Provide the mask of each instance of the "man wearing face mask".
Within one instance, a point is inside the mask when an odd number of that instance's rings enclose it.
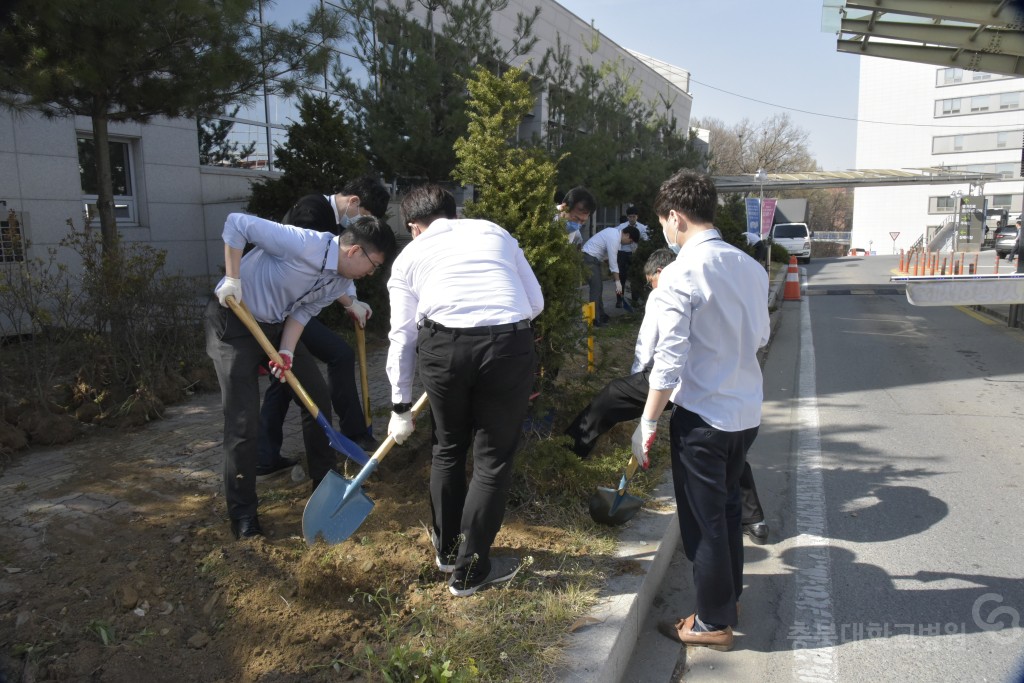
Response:
[[[302,334],[302,343],[315,358],[326,364],[332,406],[338,418],[340,431],[368,452],[374,452],[378,444],[368,432],[356,385],[354,351],[343,339],[315,317],[306,324]],[[387,188],[372,176],[365,176],[344,184],[340,191],[333,195],[313,194],[302,197],[284,216],[281,223],[341,235],[352,221],[361,216],[373,216],[383,220],[390,198]],[[292,397],[292,391],[286,384],[272,380],[265,394],[260,414],[257,476],[267,476],[296,465],[297,460],[281,456],[283,425]],[[369,306],[357,299],[355,286],[352,282],[347,293],[352,302],[344,308],[355,324],[364,327],[372,312]]]
[[[556,208],[556,219],[564,220],[568,236],[569,243],[579,248],[583,247],[582,229],[589,221],[591,215],[596,208],[596,201],[592,194],[583,187],[575,187],[568,191],[562,202]]]
[[[676,642],[725,650],[733,646],[733,627],[737,622],[737,602],[743,587],[742,509],[739,484],[748,451],[757,434],[761,418],[762,376],[756,353],[769,340],[768,277],[764,269],[741,250],[725,242],[713,224],[718,194],[710,177],[684,169],[663,183],[653,205],[669,247],[678,257],[661,271],[655,309],[658,336],[649,378],[649,390],[641,419],[632,441],[632,453],[645,469],[662,412],[671,401],[670,446],[678,520],[685,553],[692,564],[696,603],[694,613],[677,621],[659,623],[659,631]]]

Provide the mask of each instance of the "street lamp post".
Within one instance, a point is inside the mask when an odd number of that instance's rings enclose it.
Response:
[[[960,203],[960,199],[963,195],[962,190],[957,190],[950,193],[950,196],[953,200],[955,216],[954,225],[954,230],[953,249],[954,253],[958,252],[959,242]]]
[[[759,168],[754,177],[759,184],[758,238],[767,239],[767,236],[763,235],[763,184],[769,178],[763,168]],[[771,243],[768,241],[767,246],[765,260],[765,266],[770,275],[770,263]]]

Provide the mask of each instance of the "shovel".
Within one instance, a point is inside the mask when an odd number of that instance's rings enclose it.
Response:
[[[356,322],[355,327],[357,346],[358,360],[360,366],[364,416],[367,428],[367,434],[371,437],[373,436],[372,425],[372,417],[370,411],[370,404],[366,353],[365,330]]]
[[[626,494],[626,487],[640,466],[635,456],[632,456],[616,490],[600,486],[592,496],[589,503],[589,511],[592,518],[597,523],[614,526],[623,524],[632,518],[638,512],[642,505],[642,500],[635,496]]]
[[[307,543],[313,545],[319,537],[330,545],[345,541],[356,531],[373,509],[374,503],[360,487],[376,469],[380,462],[396,443],[393,436],[389,435],[354,479],[350,480],[333,471],[329,471],[307,502],[303,513],[302,524],[303,535]],[[425,392],[411,409],[414,418],[429,401]]]
[[[368,461],[365,451],[357,444],[333,429],[330,424],[289,369],[283,373],[287,383],[326,434],[330,447],[361,465],[365,465]],[[266,354],[276,363],[281,364],[281,359],[278,353],[246,306],[244,302],[239,302],[232,296],[228,296],[227,302],[231,308],[256,339]]]

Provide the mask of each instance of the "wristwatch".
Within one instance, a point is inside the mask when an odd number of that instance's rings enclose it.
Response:
[[[410,411],[412,407],[412,403],[408,402],[404,403],[392,403],[392,411],[397,414],[401,414]]]

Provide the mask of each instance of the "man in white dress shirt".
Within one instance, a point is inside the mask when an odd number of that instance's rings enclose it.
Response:
[[[429,184],[411,189],[400,206],[414,240],[396,258],[388,285],[391,308],[391,325],[387,372],[392,388],[393,411],[388,430],[400,444],[414,431],[411,411],[413,375],[417,365],[430,402],[435,437],[430,478],[432,533],[436,567],[451,575],[448,583],[451,594],[465,597],[488,585],[513,579],[520,566],[518,558],[490,557],[491,546],[502,524],[515,454],[534,379],[536,359],[531,321],[543,311],[542,289],[516,240],[503,228],[486,220],[456,219],[455,198],[438,185]],[[467,482],[467,453],[473,447],[473,477]]]
[[[600,327],[610,320],[605,312],[603,304],[603,275],[602,266],[606,261],[613,277],[617,297],[622,295],[622,283],[618,276],[618,252],[621,245],[634,244],[640,240],[638,229],[634,226],[628,226],[621,230],[617,227],[607,227],[588,239],[582,248],[584,265],[588,270],[589,301],[595,302],[595,326]]]
[[[334,300],[351,306],[347,292],[353,280],[370,275],[393,255],[396,239],[391,228],[375,217],[357,217],[341,236],[278,224],[248,214],[229,214],[223,231],[226,276],[219,282],[205,313],[206,350],[214,363],[222,393],[225,459],[224,468],[225,496],[232,529],[236,539],[262,535],[257,513],[256,477],[260,399],[257,370],[268,358],[252,334],[226,305],[228,296],[245,303],[272,343],[279,345],[282,367],[270,361],[271,373],[280,380],[289,368],[330,423],[330,394],[312,355],[299,340],[306,323]],[[304,407],[302,418],[309,474],[314,489],[337,461],[324,433]],[[248,242],[256,247],[243,257],[243,250]]]
[[[756,352],[769,340],[768,283],[766,271],[745,253],[723,241],[713,222],[718,201],[715,186],[709,176],[683,170],[662,184],[654,204],[668,247],[679,255],[660,275],[657,301],[658,341],[649,378],[650,388],[640,423],[633,437],[632,452],[645,468],[661,414],[671,399],[670,444],[677,510],[684,550],[693,567],[697,611],[675,623],[659,623],[659,631],[677,642],[726,650],[732,648],[737,602],[743,586],[743,553],[739,483],[748,450],[756,437],[761,418],[762,378]]]
[[[629,280],[629,272],[633,254],[637,247],[637,242],[625,244],[620,246],[617,256],[619,278],[624,294],[617,294],[616,301],[616,308],[622,308],[625,288]],[[629,206],[625,214],[626,220],[618,225],[619,230],[632,226],[638,229],[641,240],[648,240],[647,226],[638,222],[638,209],[634,206]],[[631,292],[631,298],[634,305],[639,303],[639,292]]]

